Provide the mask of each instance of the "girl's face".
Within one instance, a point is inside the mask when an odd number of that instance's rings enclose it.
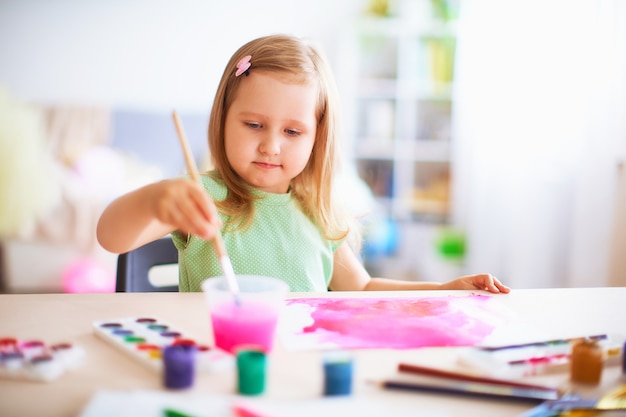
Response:
[[[237,93],[226,116],[225,127],[225,149],[228,160],[235,172],[252,187],[271,193],[287,193],[290,181],[304,169],[310,157],[315,138],[317,122],[316,118],[317,88],[308,84],[290,84],[273,74],[255,72],[252,68],[249,76],[243,76]]]

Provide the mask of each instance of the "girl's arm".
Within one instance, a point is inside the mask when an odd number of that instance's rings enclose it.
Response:
[[[334,291],[384,290],[484,290],[496,293],[507,293],[511,290],[500,282],[490,274],[480,274],[461,277],[445,283],[405,281],[382,278],[371,278],[363,266],[359,261],[347,243],[343,243],[335,252],[333,275],[330,284],[330,289]]]
[[[207,193],[200,185],[188,179],[172,179],[162,181],[145,186],[122,196],[115,200],[105,209],[100,218],[97,227],[97,237],[100,244],[104,249],[114,253],[125,253],[164,236],[175,230],[180,230],[186,233],[198,235],[208,240],[214,236],[216,227],[219,227],[219,218]]]

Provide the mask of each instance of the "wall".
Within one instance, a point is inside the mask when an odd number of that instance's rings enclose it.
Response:
[[[335,39],[343,24],[362,9],[363,0],[336,1],[240,0],[233,1],[169,0],[97,0],[91,1],[69,0],[3,0],[0,5],[0,81],[18,98],[50,103],[69,102],[131,108],[166,110],[176,109],[207,111],[219,78],[230,55],[245,42],[260,35],[283,32],[310,37],[320,42],[333,62]]]
[[[337,61],[336,37],[343,24],[362,10],[363,0],[332,1],[244,0],[215,1],[211,0],[1,0],[0,5],[0,94],[5,87],[14,100],[45,105],[92,106],[113,110],[112,145],[131,153],[143,152],[141,156],[146,163],[159,163],[164,158],[171,159],[166,167],[159,165],[165,176],[179,175],[178,167],[183,165],[170,114],[176,108],[183,120],[194,154],[200,160],[206,147],[206,126],[214,92],[227,60],[244,43],[258,36],[282,32],[311,38],[321,44],[334,67]],[[0,292],[3,284],[12,292],[60,292],[65,268],[76,260],[86,257],[102,260],[108,270],[114,275],[116,256],[95,248],[81,249],[76,245],[35,241],[27,239],[8,239],[0,243]]]
[[[208,113],[214,90],[226,62],[234,50],[249,39],[269,33],[286,32],[318,39],[324,47],[337,74],[344,74],[338,35],[365,6],[366,0],[317,0],[313,1],[265,0],[196,1],[186,0],[1,0],[0,5],[0,86],[6,86],[18,99],[53,104],[89,104],[142,111],[169,112],[173,107],[184,113]],[[624,232],[624,190],[616,206],[616,227],[613,231],[612,285],[624,285],[625,269],[623,253]],[[513,189],[510,177],[496,176],[506,189]],[[489,67],[484,60],[471,55],[477,66]],[[526,49],[521,41],[526,39],[525,31],[514,39],[520,39],[519,49]],[[519,78],[513,77],[522,89],[536,85],[519,83]],[[494,60],[500,61],[501,54],[491,54]],[[595,224],[594,216],[588,216],[591,227]],[[508,19],[502,19],[498,24],[509,25]],[[522,113],[519,126],[527,122]],[[484,16],[491,21],[492,10]],[[551,49],[545,57],[556,56]],[[551,33],[561,33],[550,25]],[[510,148],[510,144],[502,140],[502,146]],[[623,168],[620,185],[624,189]],[[525,28],[534,26],[517,22]],[[468,194],[476,191],[466,186]],[[498,31],[491,32],[483,30],[489,36]],[[568,2],[562,1],[564,11]],[[493,268],[479,268],[491,272]],[[488,50],[491,44],[483,43]],[[595,258],[587,252],[586,257]],[[475,109],[477,101],[471,103]],[[480,208],[484,212],[483,201]]]

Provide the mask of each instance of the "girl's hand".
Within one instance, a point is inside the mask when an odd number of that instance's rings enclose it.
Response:
[[[148,199],[148,204],[154,211],[154,217],[162,223],[170,225],[174,230],[178,230],[184,233],[196,235],[210,241],[218,232],[222,224],[214,204],[205,190],[198,184],[189,179],[169,179],[155,184]]]
[[[478,274],[474,275],[464,276],[442,284],[441,289],[452,290],[470,290],[475,289],[488,291],[494,293],[510,293],[510,288],[501,283],[497,278],[490,274]]]

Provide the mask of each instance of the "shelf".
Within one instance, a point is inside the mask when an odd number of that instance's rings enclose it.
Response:
[[[376,199],[383,202],[394,220],[445,223],[448,217],[451,162],[451,127],[453,98],[452,93],[456,27],[425,15],[412,14],[413,18],[391,17],[365,17],[358,22],[350,45],[357,45],[357,54],[351,63],[355,110],[353,114],[356,129],[350,141],[359,174],[372,190]]]
[[[357,98],[365,100],[384,100],[411,99],[427,101],[450,101],[452,98],[452,83],[428,81],[400,81],[394,78],[385,78],[363,77],[358,83],[356,90]]]
[[[384,139],[363,139],[357,139],[355,150],[355,156],[359,159],[382,160],[387,159],[392,160],[422,162],[449,162],[450,156],[450,143],[446,141],[434,140],[417,140],[411,141],[394,138]]]
[[[345,44],[357,47],[345,53],[349,89],[353,107],[348,123],[354,123],[354,129],[348,139],[351,152],[355,159],[358,174],[370,188],[376,200],[392,221],[403,226],[399,230],[399,235],[409,243],[398,252],[375,260],[386,264],[368,265],[368,267],[381,267],[386,271],[404,264],[414,274],[421,266],[414,265],[416,258],[414,240],[421,239],[425,229],[433,230],[450,222],[450,196],[452,172],[452,124],[454,67],[456,44],[456,26],[440,19],[430,0],[407,0],[390,12],[398,13],[397,17],[365,17],[356,22],[356,31],[350,33],[351,38]]]
[[[415,38],[439,38],[456,37],[457,28],[455,22],[449,22],[431,21],[423,25],[416,24],[410,20],[405,18],[391,17],[381,17],[365,16],[358,22],[357,29],[361,36],[393,37],[402,38],[414,37]]]
[[[361,138],[363,139],[357,139],[357,144],[355,147],[355,155],[357,159],[370,159],[374,160],[381,159],[394,159],[395,155],[394,150],[394,145],[391,139],[380,138],[370,139]]]
[[[367,99],[395,99],[397,94],[398,86],[396,78],[363,78],[359,80],[356,91],[359,97]]]
[[[450,143],[446,141],[432,140],[425,140],[405,141],[398,141],[396,147],[397,159],[420,162],[449,162],[450,156]]]

